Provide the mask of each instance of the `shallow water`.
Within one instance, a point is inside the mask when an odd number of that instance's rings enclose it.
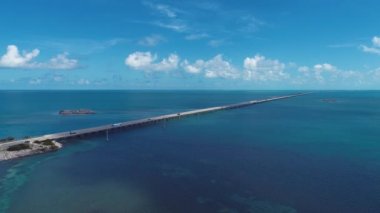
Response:
[[[0,212],[61,212],[380,212],[380,145],[378,141],[380,134],[380,92],[320,92],[309,95],[228,111],[224,111],[165,122],[129,131],[111,134],[109,143],[102,136],[66,142],[64,149],[57,152],[0,163]],[[48,91],[2,91],[0,95],[0,100],[7,100],[0,107],[0,137],[35,135],[93,126],[168,113],[243,101],[264,97],[293,93],[288,91],[229,92],[197,91],[158,92],[146,91],[123,92],[119,91]],[[56,114],[59,109],[88,108],[98,111],[97,115],[60,117]],[[321,102],[325,98],[336,98],[336,102],[331,103]]]

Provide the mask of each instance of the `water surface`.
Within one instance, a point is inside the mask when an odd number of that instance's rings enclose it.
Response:
[[[228,111],[223,111],[171,121],[111,135],[108,143],[103,136],[65,142],[65,148],[57,152],[0,163],[0,212],[60,212],[364,212],[380,212],[380,145],[378,141],[380,134],[380,92],[347,92],[324,92]],[[37,135],[111,123],[169,113],[244,101],[277,95],[293,93],[289,91],[172,91],[1,91],[0,100],[4,100],[0,106],[0,137]],[[88,108],[98,111],[96,115],[63,117],[56,114],[61,109],[71,109]],[[320,99],[334,98],[337,102],[326,103]]]

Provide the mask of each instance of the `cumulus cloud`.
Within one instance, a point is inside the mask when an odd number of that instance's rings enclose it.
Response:
[[[184,60],[181,64],[182,67],[186,72],[194,74],[200,73],[203,69],[205,62],[202,60],[197,60],[195,63],[191,64],[187,61],[189,60]]]
[[[380,80],[380,67],[371,71],[370,70],[370,74],[374,80]]]
[[[196,73],[200,73],[202,72],[206,78],[215,78],[234,79],[239,78],[240,74],[238,70],[229,62],[223,59],[223,57],[220,53],[213,58],[209,60],[204,61],[199,59],[195,63],[191,64],[186,60],[182,63],[181,64],[182,67],[186,72],[196,74]]]
[[[125,64],[133,69],[137,70],[148,71],[168,71],[172,70],[177,69],[179,61],[179,56],[175,54],[171,54],[166,58],[162,59],[160,62],[156,62],[158,56],[154,54],[154,55],[150,52],[135,52],[131,54],[125,59]]]
[[[373,45],[377,47],[380,47],[380,37],[374,36],[372,40]]]
[[[24,51],[21,55],[20,53],[17,46],[13,45],[8,45],[7,50],[7,52],[1,57],[0,62],[0,66],[2,67],[15,68],[20,67],[24,68],[33,66],[33,64],[29,63],[33,60],[32,59],[38,56],[40,52],[38,49],[35,49],[30,52],[28,52]]]
[[[333,72],[337,71],[337,68],[334,66],[330,64],[326,63],[322,64],[318,64],[314,65],[314,70],[317,72],[322,72],[326,71],[329,72]]]
[[[176,69],[178,66],[179,61],[179,57],[175,54],[170,54],[168,58],[164,58],[161,62],[154,64],[152,64],[154,70],[161,71],[168,71]]]
[[[229,61],[224,60],[221,54],[220,54],[207,61],[205,61],[204,65],[205,77],[210,78],[220,78],[235,79],[239,77],[239,73],[237,69],[232,66]]]
[[[276,81],[284,79],[288,77],[288,74],[285,73],[285,64],[284,64],[277,60],[266,59],[264,56],[260,55],[256,55],[256,56],[250,58],[250,57],[245,58],[244,63],[244,70],[245,78],[246,80],[265,81]]]
[[[126,58],[125,63],[126,65],[131,67],[135,69],[144,69],[151,65],[154,60],[156,60],[156,56],[154,56],[149,52],[136,52],[131,54]]]
[[[302,66],[298,68],[298,71],[305,74],[309,73],[310,70],[309,67],[305,66]]]
[[[331,83],[344,83],[344,81],[348,80],[353,83],[363,82],[366,77],[371,79],[372,74],[369,72],[363,72],[351,70],[346,70],[340,69],[333,65],[328,63],[323,63],[319,64],[316,64],[310,67],[306,66],[302,66],[298,67],[298,74],[292,77],[299,82],[308,83],[318,83],[322,84]]]
[[[60,54],[53,58],[51,58],[49,62],[44,64],[39,64],[43,67],[49,68],[52,69],[73,69],[77,67],[78,66],[78,62],[76,59],[72,59],[68,58],[69,53],[62,53],[64,54]]]
[[[366,45],[362,45],[361,48],[363,52],[376,54],[380,55],[380,50],[379,48],[364,46]]]
[[[59,54],[55,57],[51,58],[48,62],[36,62],[32,60],[39,55],[40,52],[37,48],[29,52],[25,51],[21,53],[16,45],[8,45],[6,53],[0,58],[0,67],[7,68],[17,68],[40,69],[72,69],[76,68],[78,64],[77,60],[68,58],[68,53]]]
[[[236,68],[230,61],[225,60],[223,56],[219,54],[210,59],[199,59],[192,62],[186,59],[182,60],[175,54],[170,54],[167,58],[159,59],[156,54],[149,52],[133,52],[125,60],[125,64],[133,69],[150,72],[157,71],[166,71],[175,70],[179,72],[185,72],[192,75],[196,75],[208,79],[239,79],[254,82],[259,82],[270,85],[273,82],[283,82],[284,84],[297,85],[316,86],[321,85],[334,87],[335,86],[348,86],[347,82],[353,85],[357,85],[366,82],[372,81],[372,79],[380,79],[380,69],[372,72],[363,72],[352,70],[342,70],[329,63],[320,63],[310,66],[299,66],[293,63],[284,63],[275,59],[271,59],[259,54],[252,57],[246,57],[242,62],[242,69]]]
[[[229,61],[225,60],[221,54],[219,54],[208,60],[199,59],[192,63],[186,59],[180,62],[179,57],[173,53],[167,58],[165,58],[158,62],[157,55],[153,54],[150,52],[134,52],[125,59],[125,64],[135,70],[150,71],[168,71],[178,69],[191,74],[201,74],[206,78],[213,78],[236,79],[244,77],[246,80],[267,81],[273,81],[285,79],[289,76],[285,71],[285,64],[284,64],[277,60],[266,59],[264,56],[258,55],[252,58],[246,58],[244,61],[244,74],[232,65]]]
[[[322,64],[318,64],[314,65],[314,74],[316,79],[321,82],[325,81],[325,76],[328,75],[331,77],[331,74],[337,74],[338,71],[336,67],[330,64],[326,63]]]
[[[374,36],[372,39],[372,46],[361,45],[360,48],[363,52],[375,54],[380,55],[380,37]]]
[[[264,81],[276,81],[285,79],[289,77],[285,70],[286,65],[277,60],[266,59],[264,56],[258,55],[252,58],[248,57],[243,61],[244,71],[243,73],[236,68],[229,62],[223,59],[223,55],[219,54],[213,58],[205,61],[200,59],[191,64],[185,59],[181,64],[181,66],[186,72],[194,74],[203,73],[206,78],[220,78],[231,79],[244,78],[245,80]]]

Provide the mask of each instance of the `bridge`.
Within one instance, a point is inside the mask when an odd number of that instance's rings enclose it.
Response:
[[[175,119],[189,116],[194,115],[203,114],[217,111],[226,110],[244,107],[252,105],[264,103],[304,95],[309,93],[298,93],[296,94],[283,96],[273,97],[265,99],[248,101],[235,104],[213,107],[182,112],[141,119],[118,123],[111,124],[89,128],[74,130],[70,131],[51,134],[24,139],[17,140],[0,144],[0,151],[6,150],[8,147],[19,144],[34,141],[38,141],[51,140],[58,141],[76,138],[80,138],[90,136],[97,134],[107,134],[108,137],[108,132],[118,130],[126,130],[147,125],[163,121]]]

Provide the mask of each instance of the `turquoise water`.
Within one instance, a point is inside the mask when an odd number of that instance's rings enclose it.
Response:
[[[228,111],[223,111],[166,122],[130,131],[111,134],[109,143],[101,136],[66,142],[63,149],[57,152],[0,163],[0,212],[152,212],[380,212],[380,92],[338,92],[325,92]],[[36,135],[93,126],[162,114],[237,102],[277,95],[293,93],[289,91],[216,92],[212,91],[133,91],[1,91],[0,96],[0,137]],[[61,117],[57,115],[59,109],[89,108],[98,111],[97,115]],[[321,102],[325,98],[333,98],[337,101],[332,103]]]

